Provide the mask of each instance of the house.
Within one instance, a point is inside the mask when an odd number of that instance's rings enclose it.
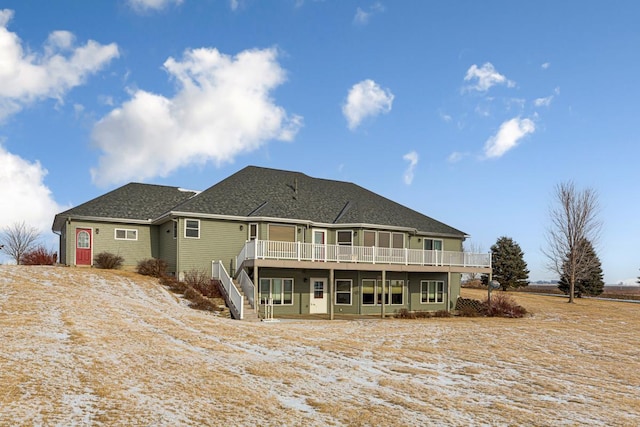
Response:
[[[389,314],[399,310],[424,311],[451,310],[459,294],[461,273],[490,273],[491,254],[464,253],[462,245],[467,235],[463,232],[349,182],[313,178],[302,173],[249,166],[202,192],[188,191],[173,187],[132,183],[55,216],[52,230],[60,236],[60,262],[67,265],[90,266],[96,254],[106,251],[121,255],[129,268],[146,258],[159,258],[167,261],[169,273],[179,276],[191,270],[205,270],[222,283],[236,317],[243,318],[243,301],[248,301],[250,309],[279,316],[291,314]]]

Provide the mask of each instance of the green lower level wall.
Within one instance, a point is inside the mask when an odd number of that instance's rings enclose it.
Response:
[[[390,272],[385,275],[387,281],[398,280],[403,280],[403,295],[401,304],[385,304],[385,314],[391,315],[402,309],[413,311],[433,311],[446,310],[449,303],[449,309],[453,309],[460,292],[460,274],[434,273],[402,273]],[[293,279],[293,298],[291,304],[281,305],[274,305],[273,315],[310,314],[310,304],[314,279],[325,279],[327,283],[327,295],[330,291],[328,270],[305,270],[261,268],[258,273],[258,279],[253,281],[257,287],[261,278]],[[362,281],[366,279],[380,281],[382,276],[380,272],[354,271],[334,271],[334,279],[333,294],[328,295],[326,314],[330,312],[330,303],[336,299],[336,281],[344,279],[352,281],[350,303],[333,303],[334,314],[346,314],[375,315],[381,313],[381,304],[367,304],[363,303],[362,286]],[[433,303],[422,303],[421,298],[421,281],[444,281],[444,289],[443,302]]]

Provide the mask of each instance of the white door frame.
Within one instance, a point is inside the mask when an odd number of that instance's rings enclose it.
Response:
[[[313,277],[309,279],[310,283],[310,289],[309,314],[326,314],[328,306],[328,278],[313,278]],[[315,284],[321,282],[323,285],[322,293],[323,297],[321,299],[315,297],[316,293]]]
[[[313,252],[312,256],[314,261],[326,261],[327,252],[326,249],[327,240],[328,236],[327,229],[313,228],[312,231],[312,236]],[[316,232],[321,232],[323,236],[323,242],[316,242]]]

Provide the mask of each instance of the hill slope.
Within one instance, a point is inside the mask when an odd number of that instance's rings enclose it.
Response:
[[[639,305],[589,300],[569,306],[563,298],[517,295],[518,301],[535,314],[525,319],[462,319],[322,321],[288,321],[266,324],[245,323],[216,317],[189,308],[153,280],[130,273],[55,267],[0,266],[0,425],[149,425],[158,426],[243,425],[529,425],[583,424],[594,425],[640,425],[640,361],[638,357],[640,316]],[[481,297],[482,293],[466,290],[470,295]]]

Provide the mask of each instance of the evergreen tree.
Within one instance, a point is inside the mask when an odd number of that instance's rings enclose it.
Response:
[[[529,271],[524,260],[524,254],[519,245],[510,238],[504,236],[499,238],[491,248],[492,256],[492,279],[499,282],[503,290],[519,288],[528,285],[528,279]]]
[[[585,262],[592,267],[587,270],[582,277],[578,277],[575,284],[574,291],[575,296],[579,298],[583,295],[592,296],[600,295],[604,289],[603,273],[600,261],[590,241],[585,240],[580,244],[584,245],[583,253],[586,258]],[[567,273],[566,272],[561,275],[558,287],[563,293],[568,294],[570,287]]]

